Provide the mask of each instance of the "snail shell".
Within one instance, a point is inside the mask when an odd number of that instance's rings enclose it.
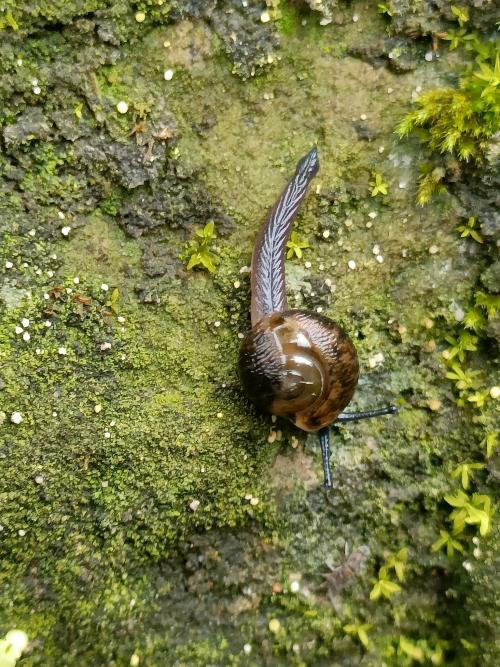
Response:
[[[259,408],[289,419],[304,431],[316,431],[333,422],[351,400],[357,384],[359,369],[356,351],[350,339],[340,326],[329,319],[318,314],[296,310],[289,310],[270,314],[261,319],[247,335],[243,341],[240,356],[240,372],[243,384],[250,398]]]
[[[305,196],[309,185],[319,168],[317,151],[314,147],[297,165],[295,173],[270,211],[257,237],[252,258],[252,289],[251,310],[252,328],[243,341],[239,363],[242,382],[249,396],[257,406],[274,414],[286,417],[305,431],[316,431],[332,423],[350,401],[356,388],[359,371],[357,356],[353,343],[340,326],[331,320],[316,313],[288,309],[286,300],[284,258],[287,241],[299,207]]]

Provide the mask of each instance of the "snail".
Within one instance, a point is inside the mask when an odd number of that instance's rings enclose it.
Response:
[[[332,488],[329,443],[329,427],[334,421],[343,422],[396,413],[397,409],[393,406],[358,413],[342,412],[352,399],[358,382],[359,366],[355,347],[348,335],[337,323],[317,313],[287,308],[285,288],[285,250],[293,223],[311,181],[319,169],[318,151],[314,148],[298,162],[294,174],[271,209],[258,234],[253,251],[251,273],[251,329],[243,339],[239,360],[239,367],[242,383],[250,398],[258,408],[289,419],[299,428],[308,432],[319,432],[324,474],[324,487]]]

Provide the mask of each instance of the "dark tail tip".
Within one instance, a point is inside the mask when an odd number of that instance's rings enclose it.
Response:
[[[309,180],[313,178],[317,173],[319,169],[319,160],[318,151],[316,146],[315,146],[298,162],[296,171],[301,173]]]

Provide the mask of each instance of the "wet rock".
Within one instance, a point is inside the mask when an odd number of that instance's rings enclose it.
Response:
[[[422,2],[416,3],[412,0],[392,0],[391,4],[392,16],[391,26],[395,32],[404,34],[414,37],[424,35],[429,35],[448,30],[453,26],[457,26],[456,18],[451,9],[452,4],[447,0],[435,0],[431,2]],[[484,31],[493,30],[498,19],[498,3],[491,0],[464,0],[457,5],[469,11],[470,19],[468,23],[469,27]]]
[[[378,133],[376,130],[361,122],[354,122],[353,126],[359,139],[367,141],[371,141],[375,139]]]
[[[264,23],[260,20],[263,10],[262,3],[250,0],[244,8],[239,0],[229,0],[215,10],[210,18],[211,24],[220,39],[227,54],[233,63],[233,71],[245,79],[250,77],[269,66],[275,59],[273,52],[277,48],[279,40],[272,22]]]
[[[165,245],[155,242],[145,247],[142,262],[142,267],[145,275],[151,278],[162,276],[173,277],[177,274],[182,267],[182,263]]]
[[[484,164],[478,170],[477,165],[466,165],[463,169],[459,181],[452,185],[453,190],[458,197],[464,208],[467,216],[476,216],[481,222],[481,234],[491,241],[498,244],[500,240],[500,132],[491,140]]]
[[[358,57],[364,61],[370,63],[375,68],[387,66],[397,73],[403,73],[415,70],[418,65],[419,59],[423,59],[423,53],[419,55],[419,50],[416,44],[409,39],[393,38],[385,38],[372,43],[367,43],[364,41],[359,44],[352,46],[349,50],[350,55]]]
[[[196,18],[206,18],[210,16],[218,3],[217,0],[178,0],[171,3],[172,7],[172,18],[175,20],[183,19],[187,17]]]
[[[224,232],[229,230],[232,225],[232,220],[226,216],[214,205],[210,202],[210,198],[204,188],[191,179],[184,182],[170,176],[159,182],[154,183],[150,188],[139,190],[124,202],[120,210],[119,223],[129,235],[136,238],[150,233],[159,227],[165,225],[172,229],[183,229],[190,231],[195,227],[205,225],[208,220],[213,219],[218,230]]]
[[[105,173],[109,173],[123,186],[128,189],[133,189],[147,182],[158,178],[163,167],[166,153],[166,148],[163,142],[155,142],[146,146],[140,145],[136,142],[122,143],[111,141],[103,134],[84,139],[77,140],[74,145],[75,154],[90,170]]]
[[[90,124],[86,120],[82,120],[79,122],[75,122],[76,120],[75,114],[73,109],[61,109],[53,112],[51,117],[62,137],[67,140],[72,142],[84,136],[89,135],[92,131]]]
[[[319,12],[323,15],[322,23],[327,24],[335,20],[338,13],[339,1],[337,0],[305,0],[307,5],[314,11]]]
[[[17,117],[15,123],[6,126],[3,132],[4,139],[7,147],[13,147],[36,140],[45,140],[49,138],[51,134],[51,126],[50,122],[44,114],[41,108],[35,107],[28,107],[24,112]]]
[[[159,295],[156,292],[150,285],[145,285],[139,284],[134,289],[138,299],[140,303],[159,305],[161,302]]]

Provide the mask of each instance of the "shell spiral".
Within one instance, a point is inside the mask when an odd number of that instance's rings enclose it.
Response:
[[[332,423],[350,401],[356,388],[359,371],[357,356],[353,343],[340,326],[331,320],[318,314],[297,310],[287,310],[266,315],[254,326],[244,339],[240,353],[239,365],[242,382],[250,398],[259,408],[289,419],[304,431],[316,431]]]

